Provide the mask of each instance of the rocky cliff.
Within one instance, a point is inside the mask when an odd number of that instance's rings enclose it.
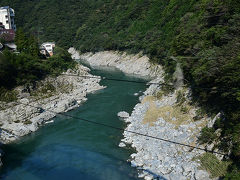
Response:
[[[79,54],[79,52],[73,48],[70,48],[68,52],[72,54],[72,59],[81,59],[87,62],[91,66],[108,66],[115,67],[123,72],[127,74],[132,74],[142,76],[154,77],[162,75],[163,71],[161,66],[159,65],[155,65],[150,63],[149,59],[146,55],[142,55],[141,53],[135,55],[131,54],[127,54],[126,52],[110,51],[106,51],[94,53],[89,53]]]
[[[125,118],[125,121],[128,125],[124,134],[124,138],[119,146],[124,147],[128,145],[136,149],[136,153],[131,155],[131,165],[143,171],[139,175],[139,177],[144,177],[144,179],[168,179],[172,180],[181,179],[206,180],[211,179],[209,173],[201,169],[201,164],[198,158],[206,152],[204,151],[168,142],[138,135],[139,134],[128,133],[131,131],[155,137],[159,137],[161,139],[168,140],[192,146],[200,147],[197,140],[201,130],[209,122],[210,118],[205,117],[197,121],[193,120],[196,115],[197,108],[190,105],[188,103],[180,104],[179,95],[180,93],[189,102],[187,99],[190,91],[186,89],[180,89],[165,95],[162,94],[160,86],[151,85],[141,98],[141,102],[135,106],[134,110],[129,118]]]
[[[204,127],[212,121],[207,115],[197,120],[196,119],[198,107],[191,105],[191,90],[179,86],[176,90],[169,92],[164,92],[161,86],[154,83],[163,83],[163,71],[161,67],[150,64],[147,56],[135,55],[131,55],[114,51],[107,51],[95,53],[90,53],[80,54],[72,47],[69,51],[74,59],[83,59],[92,66],[112,66],[117,68],[128,74],[134,74],[142,76],[148,76],[152,78],[152,83],[140,99],[140,103],[136,105],[131,115],[125,112],[119,112],[117,115],[127,123],[126,131],[123,133],[124,137],[118,146],[124,148],[130,146],[136,150],[136,153],[132,154],[130,158],[131,164],[135,167],[140,170],[139,176],[147,180],[152,179],[182,179],[205,180],[214,178],[207,171],[202,169],[200,160],[198,158],[206,152],[204,151],[159,140],[154,139],[127,132],[131,131],[169,140],[193,146],[200,147],[197,140],[201,130]],[[178,64],[177,72],[180,68]]]
[[[72,70],[69,69],[68,71],[55,78],[53,77],[49,77],[40,82],[38,82],[29,86],[21,87],[17,87],[16,90],[18,93],[18,98],[16,102],[9,103],[7,104],[1,103],[0,116],[0,122],[1,128],[0,141],[3,143],[9,143],[16,140],[20,137],[28,134],[37,130],[41,126],[46,123],[52,122],[52,118],[56,116],[56,112],[57,113],[65,112],[77,107],[83,102],[87,100],[86,95],[93,92],[103,88],[105,88],[99,85],[100,77],[93,76],[89,73],[89,69],[81,65],[77,65],[76,69]],[[90,74],[92,78],[85,78],[80,76],[90,76]]]

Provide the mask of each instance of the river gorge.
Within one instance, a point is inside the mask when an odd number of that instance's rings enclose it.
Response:
[[[70,177],[74,179],[143,179],[147,180],[156,179],[166,179],[173,180],[178,179],[205,180],[210,179],[209,173],[201,169],[201,164],[197,157],[202,155],[204,151],[153,139],[128,132],[130,131],[161,138],[179,143],[205,148],[197,143],[197,138],[202,128],[214,122],[216,118],[203,117],[197,121],[193,120],[199,107],[191,106],[191,92],[188,88],[178,87],[173,92],[163,93],[161,83],[164,83],[162,67],[150,64],[148,57],[139,54],[135,55],[111,51],[92,53],[80,54],[72,47],[69,51],[77,62],[80,58],[83,65],[78,66],[89,78],[74,79],[70,70],[64,80],[73,82],[73,90],[63,95],[57,95],[57,103],[43,101],[49,105],[42,105],[45,109],[49,108],[61,113],[66,112],[65,116],[53,114],[48,115],[45,119],[46,124],[37,131],[38,127],[31,134],[18,139],[2,147],[4,154],[1,172],[1,178],[7,180],[16,179],[66,179]],[[33,124],[27,125],[22,124],[19,128],[15,122],[3,126],[8,128],[7,132],[24,135],[29,134],[29,130],[22,134],[22,128],[31,128]],[[119,128],[119,130],[83,121],[83,119]],[[184,100],[182,104],[179,103],[179,93]],[[37,113],[37,122],[43,118]],[[8,137],[5,132],[4,138],[11,140],[12,136]],[[150,84],[146,82],[153,78]],[[89,75],[89,69],[84,66],[88,66],[91,70]],[[118,115],[125,116],[119,119]],[[210,151],[213,147],[207,147]],[[145,83],[135,83],[140,81]]]
[[[131,167],[127,160],[132,152],[132,150],[123,149],[118,146],[123,132],[105,127],[95,125],[72,118],[58,116],[54,118],[54,123],[46,125],[36,132],[21,139],[13,143],[3,147],[3,151],[6,152],[3,159],[3,167],[1,171],[1,178],[8,180],[17,179],[21,180],[32,179],[65,179],[69,178],[74,179],[136,179],[137,175],[136,169]],[[85,118],[90,120],[124,128],[125,124],[117,116],[118,111],[126,111],[130,113],[133,109],[134,105],[138,102],[138,97],[133,94],[143,92],[146,88],[146,84],[134,84],[126,82],[102,81],[101,85],[108,87],[87,96],[88,100],[82,106],[66,113],[70,115]],[[104,70],[92,70],[91,74],[98,75],[105,77],[136,80],[136,78],[124,75],[123,73],[115,69],[110,70],[109,68]]]

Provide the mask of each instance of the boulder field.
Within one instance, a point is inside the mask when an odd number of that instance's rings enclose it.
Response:
[[[195,148],[188,147],[132,133],[130,131],[180,143],[198,147],[205,148],[204,146],[198,144],[198,137],[202,128],[206,126],[210,126],[215,119],[205,116],[197,120],[193,119],[197,116],[198,107],[191,105],[191,93],[190,89],[179,87],[172,92],[164,93],[160,84],[164,83],[163,76],[164,72],[162,66],[150,64],[148,57],[140,54],[132,55],[116,51],[108,51],[93,53],[87,53],[81,54],[73,48],[70,48],[69,51],[74,59],[80,59],[85,61],[91,66],[109,66],[114,67],[128,74],[137,75],[143,77],[148,77],[152,80],[148,89],[145,91],[143,96],[139,97],[140,103],[136,105],[130,116],[127,112],[118,112],[119,119],[126,122],[127,126],[124,133],[124,137],[118,145],[122,148],[129,148],[129,145],[136,150],[129,159],[132,166],[136,167],[139,171],[139,177],[147,180],[156,179],[166,179],[173,180],[180,179],[203,180],[214,179],[209,173],[201,168],[201,163],[197,158],[206,152]],[[179,93],[186,100],[182,103],[179,103]],[[217,157],[221,159],[223,157]]]

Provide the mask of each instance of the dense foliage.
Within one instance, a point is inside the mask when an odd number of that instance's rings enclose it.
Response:
[[[205,131],[212,134],[216,128],[222,128],[220,148],[225,149],[233,149],[232,158],[235,162],[235,166],[229,170],[235,172],[239,169],[240,153],[240,36],[240,0],[234,0],[129,0],[14,0],[0,0],[0,5],[11,5],[16,11],[17,25],[24,26],[24,30],[34,33],[42,40],[54,40],[64,47],[74,46],[83,52],[90,51],[96,51],[113,49],[133,52],[137,52],[141,51],[149,56],[153,62],[163,64],[168,75],[173,73],[176,63],[171,56],[176,57],[182,66],[186,80],[192,88],[194,94],[198,101],[209,110],[216,112],[222,111],[225,115],[215,125],[214,129]],[[229,173],[228,178],[232,176]]]
[[[3,89],[10,89],[18,85],[29,83],[39,80],[45,77],[50,74],[57,74],[74,66],[75,63],[73,62],[69,53],[64,50],[60,48],[56,48],[56,52],[55,55],[47,59],[41,56],[39,52],[39,46],[36,40],[33,36],[29,36],[24,33],[22,29],[19,29],[16,34],[15,42],[18,48],[19,53],[13,53],[7,50],[4,50],[0,57],[0,87],[3,92]]]

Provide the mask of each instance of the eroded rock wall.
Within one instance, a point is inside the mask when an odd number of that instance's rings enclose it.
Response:
[[[94,53],[87,53],[81,54],[73,48],[70,48],[69,51],[72,55],[73,60],[74,59],[80,59],[84,60],[90,64],[92,66],[108,66],[115,67],[122,71],[123,72],[128,74],[132,74],[142,76],[148,76],[153,77],[160,76],[163,72],[162,67],[158,65],[155,65],[151,64],[149,59],[146,55],[142,55],[141,53],[135,55],[127,54],[126,52],[110,51],[106,51]]]
[[[56,116],[56,113],[66,112],[75,108],[79,106],[83,102],[87,100],[86,95],[89,93],[91,93],[103,88],[105,88],[99,85],[100,77],[93,76],[89,73],[89,69],[81,65],[77,65],[76,69],[70,70],[55,78],[49,77],[42,81],[37,83],[36,87],[29,92],[23,92],[23,87],[15,88],[19,93],[18,100],[14,102],[1,107],[0,114],[0,122],[1,126],[0,141],[3,143],[8,143],[14,141],[20,137],[21,137],[37,130],[41,126],[46,123],[52,122],[52,118]],[[94,78],[85,78],[80,76],[91,76]]]

